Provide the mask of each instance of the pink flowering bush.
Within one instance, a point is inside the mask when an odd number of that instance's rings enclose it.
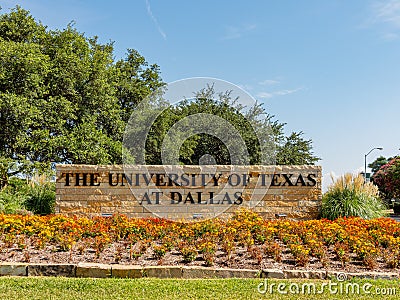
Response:
[[[395,198],[400,199],[400,157],[396,157],[383,166],[373,175],[372,179],[374,183],[378,186],[380,191],[385,194],[387,199]]]

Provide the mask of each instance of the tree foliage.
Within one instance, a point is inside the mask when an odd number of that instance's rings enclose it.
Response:
[[[373,182],[379,187],[379,189],[386,199],[390,199],[395,198],[400,199],[400,157],[396,157],[392,159],[387,163],[381,166],[379,170],[375,172],[372,178]]]
[[[367,165],[369,166],[367,167],[371,168],[372,174],[373,174],[379,170],[382,166],[388,163],[392,158],[390,158],[388,159],[382,156],[380,156],[371,163]]]
[[[164,86],[157,64],[150,65],[136,50],[129,49],[124,59],[114,60],[113,43],[101,44],[96,37],[89,38],[75,29],[71,24],[63,29],[52,30],[33,18],[27,10],[17,7],[0,16],[0,188],[6,185],[9,177],[22,172],[29,173],[45,170],[54,162],[96,164],[122,163],[122,142],[124,129],[135,106],[148,95]],[[162,139],[174,123],[194,113],[210,113],[224,118],[240,132],[250,153],[250,163],[255,164],[260,162],[261,149],[256,137],[267,125],[272,124],[275,149],[278,164],[312,164],[319,159],[313,155],[311,140],[304,140],[301,132],[295,132],[286,137],[284,133],[284,124],[273,120],[269,114],[264,120],[258,117],[266,112],[259,104],[246,111],[231,98],[229,92],[218,95],[220,101],[210,100],[215,98],[212,89],[206,88],[197,94],[195,101],[187,101],[169,108],[156,120],[146,142],[146,162],[152,164],[160,163]],[[226,147],[214,135],[196,134],[186,140],[179,154],[180,162],[188,164],[198,164],[201,157],[207,153],[215,157],[217,163],[228,164],[230,160]],[[255,125],[251,128],[248,119]]]
[[[241,155],[234,161],[239,161],[239,164],[259,164],[266,161],[270,163],[274,163],[286,165],[291,164],[313,164],[320,159],[312,153],[312,141],[304,139],[302,132],[292,132],[289,136],[285,135],[284,128],[285,124],[274,120],[274,116],[267,113],[261,104],[256,104],[249,108],[243,106],[238,103],[238,99],[232,99],[230,91],[217,94],[211,85],[195,93],[194,99],[188,99],[181,102],[164,110],[153,125],[146,144],[146,162],[150,164],[161,164],[161,147],[167,133],[174,124],[190,116],[201,114],[215,115],[227,121],[233,128],[229,129],[219,124],[199,124],[207,127],[212,126],[212,134],[202,133],[195,133],[185,140],[179,151],[179,161],[183,164],[215,163],[220,164],[232,164],[230,149],[235,149],[238,153],[242,151],[235,146],[224,144],[220,137],[228,135],[232,129],[237,131],[244,142],[250,158],[250,162],[240,161]],[[184,131],[191,132],[193,123],[189,122],[184,126]],[[209,161],[201,161],[204,156],[214,158]],[[200,122],[209,123],[212,121],[207,118]]]
[[[9,13],[0,15],[0,160],[2,185],[6,184],[8,176],[30,168],[46,167],[51,162],[82,163],[95,164],[121,163],[122,136],[126,121],[134,106],[151,92],[163,85],[157,65],[148,65],[144,58],[135,50],[129,50],[125,59],[114,62],[113,43],[103,44],[99,43],[97,37],[87,38],[70,25],[61,30],[51,30],[36,20],[24,9],[17,7]]]

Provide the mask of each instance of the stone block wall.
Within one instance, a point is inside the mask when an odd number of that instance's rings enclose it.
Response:
[[[318,217],[321,204],[321,166],[315,166],[154,166],[91,165],[90,165],[57,165],[56,196],[56,213],[68,215],[93,216],[107,216],[116,213],[121,213],[131,217],[143,217],[156,216],[174,219],[181,219],[208,218],[218,216],[227,216],[240,207],[247,207],[252,209],[267,218],[275,218],[277,214],[284,214],[293,219],[310,219]]]

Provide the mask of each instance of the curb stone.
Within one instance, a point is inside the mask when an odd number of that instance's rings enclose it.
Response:
[[[207,279],[216,278],[216,271],[214,268],[210,268],[197,266],[184,266],[183,268],[182,266],[183,275],[182,273],[182,278],[189,279],[197,279],[195,278]]]
[[[296,279],[300,278],[305,279],[320,279],[322,280],[327,279],[327,271],[319,271],[295,270],[283,270],[284,275],[286,279]]]
[[[387,279],[391,280],[400,278],[399,277],[399,274],[393,272],[389,273],[370,272],[370,274],[374,276],[373,278],[376,279]]]
[[[111,276],[117,278],[140,278],[144,277],[143,274],[143,267],[135,265],[112,265],[111,270]]]
[[[106,278],[111,277],[111,265],[102,264],[96,263],[79,263],[76,267],[76,277],[83,277],[102,278]]]
[[[218,268],[216,269],[215,270],[215,276],[218,278],[260,278],[260,271],[258,270],[244,269],[232,269]]]
[[[28,273],[27,272],[28,264],[24,263],[0,263],[0,276],[27,276]]]
[[[261,278],[267,278],[284,279],[285,277],[285,275],[283,271],[279,269],[262,269],[261,274]]]
[[[213,268],[198,266],[149,266],[143,267],[139,265],[114,265],[95,263],[61,264],[46,264],[12,263],[2,262],[0,265],[0,276],[52,276],[98,278],[144,278],[142,277],[163,278],[207,279],[218,278],[262,278],[285,279],[313,279],[328,280],[337,279],[339,274],[346,280],[353,278],[383,279],[390,280],[400,279],[400,272],[388,272],[384,273],[371,271],[358,273],[334,271],[316,270],[291,270],[269,269],[256,270],[246,269]]]
[[[327,279],[336,279],[339,274],[343,274],[346,279],[356,278],[375,279],[398,279],[400,278],[400,274],[392,272],[384,273],[376,272],[370,271],[372,272],[364,272],[358,273],[346,272],[332,271],[328,271],[327,274]]]
[[[166,278],[182,278],[182,267],[174,266],[147,266],[143,268],[143,277],[147,277]]]
[[[66,277],[76,277],[76,265],[70,264],[29,264],[27,267],[27,276],[52,276],[57,277],[61,276]]]

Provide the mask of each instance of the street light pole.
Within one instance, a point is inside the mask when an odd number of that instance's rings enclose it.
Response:
[[[364,182],[366,182],[367,178],[367,156],[374,150],[383,150],[383,148],[381,147],[376,147],[372,149],[366,154],[365,155],[364,164],[365,162],[364,177]]]

